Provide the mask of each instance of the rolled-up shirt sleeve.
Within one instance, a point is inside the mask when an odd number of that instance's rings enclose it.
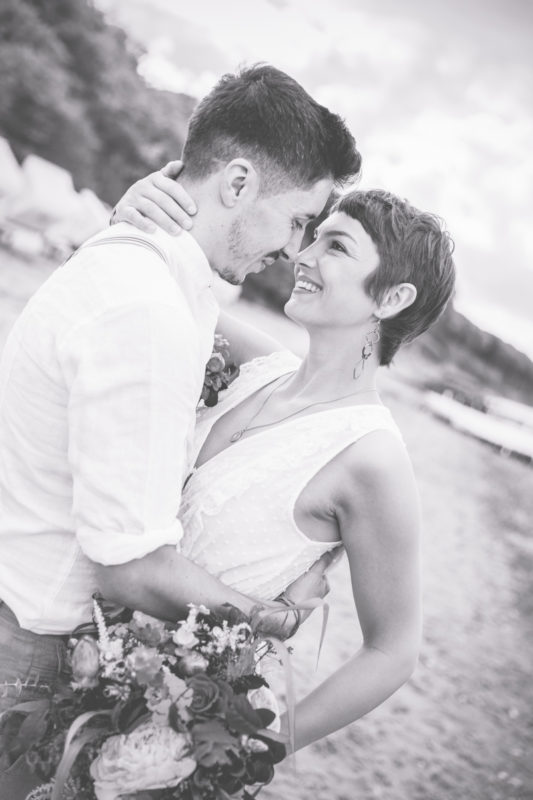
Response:
[[[177,516],[187,457],[187,442],[200,389],[197,336],[185,300],[182,305],[151,300],[109,309],[94,319],[82,324],[61,343],[60,358],[69,391],[68,426],[68,455],[72,476],[73,516],[76,535],[82,549],[89,559],[105,565],[121,564],[142,557],[164,545],[177,545],[183,534]]]

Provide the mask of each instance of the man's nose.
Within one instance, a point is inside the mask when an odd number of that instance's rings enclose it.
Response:
[[[295,230],[286,246],[280,251],[280,257],[291,262],[295,262],[301,247],[304,235],[304,230]]]
[[[294,262],[298,256],[299,248],[298,242],[291,240],[280,252],[280,257],[287,261]]]
[[[306,247],[298,252],[294,259],[295,264],[309,268],[313,268],[316,267],[316,254],[313,248],[313,243],[312,243]]]

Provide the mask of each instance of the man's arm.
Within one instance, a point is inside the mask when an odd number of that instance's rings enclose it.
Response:
[[[58,353],[69,391],[69,457],[73,481],[73,516],[78,542],[88,558],[96,564],[96,587],[115,602],[173,620],[185,615],[188,602],[203,603],[215,609],[230,602],[248,613],[256,601],[229,588],[176,551],[182,533],[181,524],[176,518],[186,462],[186,440],[199,394],[194,331],[187,328],[187,309],[153,296],[144,300],[134,299],[130,293],[126,301],[82,323],[59,344]],[[269,621],[270,629],[285,635],[294,624],[294,615],[284,610]],[[139,255],[132,252],[121,277],[134,283],[138,279]],[[102,263],[90,269],[106,269]],[[132,288],[125,285],[124,295]]]

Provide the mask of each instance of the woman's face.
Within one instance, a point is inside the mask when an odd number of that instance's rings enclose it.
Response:
[[[367,325],[377,307],[376,303],[364,290],[364,281],[379,265],[379,256],[376,246],[359,222],[343,212],[335,211],[316,229],[314,241],[298,255],[295,265],[295,287],[285,307],[285,313],[292,319],[305,327],[356,328]]]

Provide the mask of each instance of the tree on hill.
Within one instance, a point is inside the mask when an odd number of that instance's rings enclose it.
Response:
[[[132,44],[122,30],[107,23],[101,13],[87,0],[3,0],[0,9],[0,132],[8,139],[19,158],[33,152],[70,170],[78,189],[86,186],[95,190],[103,199],[113,204],[132,181],[181,154],[188,119],[196,101],[191,98],[149,88],[137,72],[137,62],[141,51]]]

